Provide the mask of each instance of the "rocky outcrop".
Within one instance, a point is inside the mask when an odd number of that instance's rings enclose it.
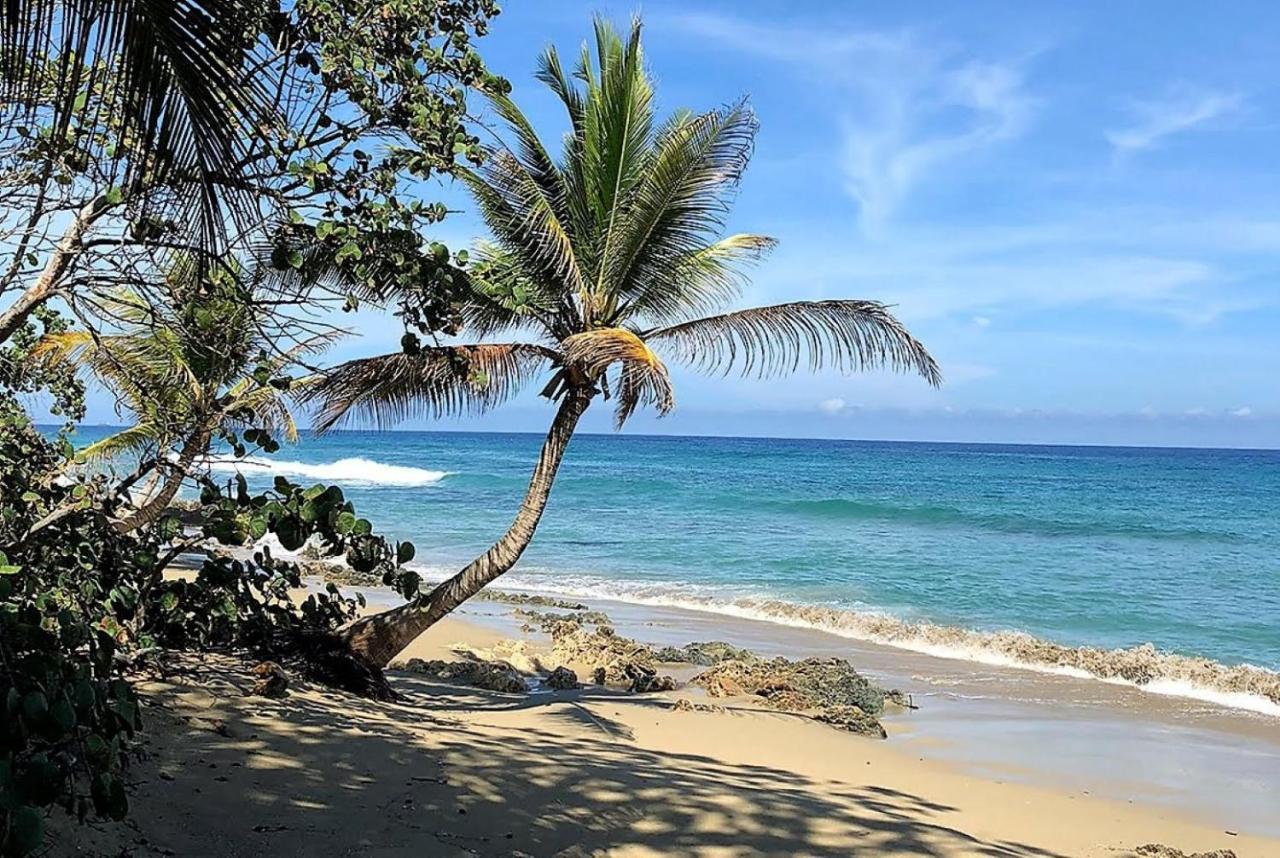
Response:
[[[442,660],[427,660],[415,658],[403,663],[393,664],[391,668],[424,675],[439,681],[463,684],[478,688],[505,693],[525,693],[529,690],[523,676],[510,665],[504,662],[464,661],[447,662]]]
[[[735,661],[752,662],[758,660],[757,656],[750,651],[722,641],[709,641],[707,642],[693,642],[680,647],[668,646],[655,650],[654,655],[659,662],[670,663],[682,663],[708,667],[727,661]]]
[[[602,625],[590,630],[576,622],[563,622],[548,627],[552,638],[552,662],[580,666],[592,676],[596,684],[620,686],[637,693],[644,693],[674,689],[675,683],[671,677],[658,675],[656,667],[657,661],[651,648],[633,640],[619,636],[611,626]]]
[[[1224,849],[1205,852],[1188,853],[1162,844],[1146,844],[1136,848],[1135,853],[1142,858],[1237,858],[1236,853],[1228,849]]]
[[[580,603],[547,596],[506,591],[485,589],[476,594],[476,599],[520,606],[530,606],[552,608],[562,610],[583,611],[587,610],[587,605]]]
[[[884,729],[876,717],[883,711],[886,699],[897,700],[901,695],[880,689],[860,674],[845,660],[834,658],[812,658],[799,661],[777,658],[771,660],[725,661],[694,677],[692,683],[704,688],[711,697],[749,696],[774,709],[805,714],[838,728],[865,735],[885,737]]]
[[[609,625],[609,617],[602,612],[589,610],[578,612],[554,612],[531,610],[523,608],[518,608],[512,613],[516,617],[526,621],[522,628],[526,631],[534,631],[549,632],[553,627],[563,623],[572,623],[596,625]]]

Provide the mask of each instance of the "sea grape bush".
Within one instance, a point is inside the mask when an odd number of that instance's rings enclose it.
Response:
[[[253,494],[239,476],[222,485],[204,480],[199,511],[190,512],[185,526],[174,512],[133,533],[120,533],[112,516],[118,504],[106,475],[69,470],[66,439],[47,439],[11,401],[0,399],[0,582],[0,838],[0,855],[24,855],[42,844],[47,812],[56,806],[77,817],[123,818],[129,806],[121,775],[143,720],[129,675],[157,651],[184,649],[234,651],[287,659],[299,642],[325,635],[356,615],[364,599],[345,596],[333,585],[302,596],[303,576],[297,564],[274,556],[263,538],[273,536],[288,550],[313,540],[364,572],[381,572],[385,581],[406,593],[416,592],[417,576],[401,565],[413,557],[413,545],[384,541],[335,486],[302,487],[279,478],[270,491]],[[215,547],[192,574],[166,573],[175,558],[195,540]]]

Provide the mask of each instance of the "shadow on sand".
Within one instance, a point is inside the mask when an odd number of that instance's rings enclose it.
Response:
[[[511,697],[436,684],[414,675],[392,674],[403,702],[383,705],[328,692],[303,691],[279,701],[245,697],[224,663],[216,670],[199,667],[189,681],[149,689],[149,757],[133,770],[133,827],[127,852],[111,843],[111,854],[288,856],[297,855],[591,855],[615,850],[677,855],[955,855],[1063,857],[1019,843],[983,841],[945,824],[949,808],[894,789],[818,781],[772,767],[726,764],[706,756],[656,752],[635,746],[625,725],[601,716],[600,695]],[[495,737],[477,722],[529,707],[546,707],[537,721],[564,729],[530,729]],[[67,829],[55,855],[107,849],[108,828]],[[470,711],[468,724],[450,713]]]

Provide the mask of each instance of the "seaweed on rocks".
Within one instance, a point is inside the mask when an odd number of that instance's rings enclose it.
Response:
[[[753,662],[758,660],[757,656],[749,650],[736,647],[724,641],[691,642],[681,647],[667,646],[656,650],[654,654],[658,661],[666,663],[680,663],[708,667],[727,661]]]
[[[497,602],[511,605],[553,608],[561,610],[586,611],[588,606],[581,603],[548,596],[507,591],[485,589],[476,594],[475,599]]]
[[[695,676],[690,682],[704,688],[711,697],[751,696],[773,709],[809,714],[817,720],[851,732],[884,738],[886,734],[876,717],[883,712],[886,699],[896,702],[902,699],[902,695],[878,687],[861,675],[843,658],[812,658],[796,661],[780,658],[724,661]]]

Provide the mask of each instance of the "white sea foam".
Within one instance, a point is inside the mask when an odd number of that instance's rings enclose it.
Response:
[[[208,464],[212,470],[224,472],[238,472],[247,475],[262,474],[304,478],[342,483],[403,487],[419,487],[434,484],[446,477],[449,472],[386,464],[362,457],[343,458],[333,462],[316,464],[259,457],[236,458],[227,454],[209,457]]]
[[[706,612],[824,632],[938,657],[1127,685],[1151,693],[1199,700],[1280,718],[1280,672],[1250,664],[1228,665],[1207,659],[1160,651],[1150,644],[1120,649],[1069,646],[1046,641],[1023,632],[1008,631],[988,632],[904,619],[885,612],[799,604],[762,596],[729,598],[715,588],[621,580],[527,569],[503,577],[499,588]],[[417,570],[430,580],[441,580],[456,570],[423,566]]]

